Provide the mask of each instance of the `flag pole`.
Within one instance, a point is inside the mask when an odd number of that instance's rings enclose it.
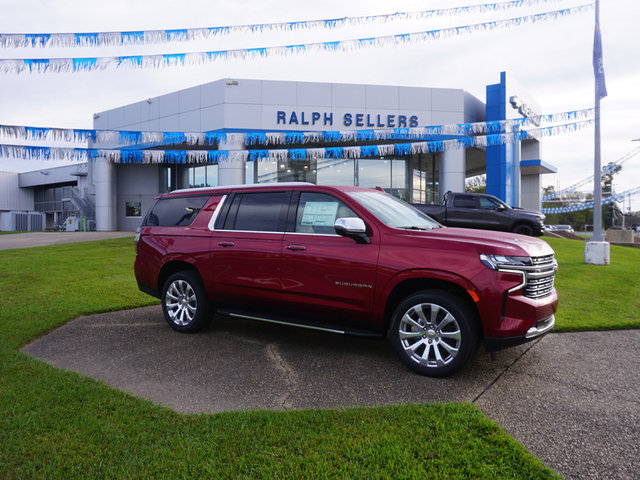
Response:
[[[594,124],[595,128],[594,139],[594,205],[593,224],[594,226],[593,241],[598,242],[603,242],[602,231],[602,189],[601,180],[602,176],[601,167],[601,142],[600,119],[600,93],[597,85],[598,81],[596,71],[595,78],[595,93]],[[595,1],[595,28],[599,31],[599,0]]]
[[[595,101],[594,106],[594,199],[593,227],[594,231],[592,239],[585,244],[584,258],[586,264],[606,265],[610,264],[610,248],[609,243],[603,241],[602,228],[602,194],[601,141],[600,103],[602,98],[607,96],[603,64],[601,34],[599,20],[599,0],[595,0],[595,21],[593,55]]]

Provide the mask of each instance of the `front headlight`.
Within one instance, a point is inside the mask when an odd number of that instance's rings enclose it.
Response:
[[[480,261],[487,267],[493,270],[505,269],[521,267],[531,265],[531,261],[530,257],[510,256],[483,254],[479,254]]]

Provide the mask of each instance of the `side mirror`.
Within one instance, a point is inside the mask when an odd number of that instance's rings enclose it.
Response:
[[[357,217],[347,217],[345,218],[337,218],[334,224],[334,228],[337,234],[341,236],[352,238],[358,243],[365,244],[370,244],[370,239],[367,233],[367,229],[366,225],[362,219]]]
[[[501,212],[505,210],[505,206],[503,205],[497,205],[499,206],[495,209],[500,212]]]

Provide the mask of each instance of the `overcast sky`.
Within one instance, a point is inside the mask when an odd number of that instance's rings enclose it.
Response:
[[[463,88],[485,101],[485,85],[498,82],[501,70],[514,78],[539,102],[545,114],[592,107],[594,94],[592,61],[594,10],[555,20],[415,44],[336,53],[309,54],[279,58],[226,61],[204,66],[138,70],[125,69],[63,74],[0,74],[0,124],[68,128],[92,128],[93,113],[222,78],[242,78],[435,87]],[[190,28],[361,16],[488,3],[476,0],[384,0],[324,0],[320,1],[260,0],[109,0],[0,0],[0,33],[89,32]],[[630,140],[640,138],[640,3],[636,0],[601,0],[601,25],[608,96],[602,100],[602,163],[614,162],[640,144]],[[454,27],[586,4],[587,0],[558,0],[535,6],[499,12],[325,30],[234,35],[201,42],[103,49],[79,48],[62,50],[46,49],[2,50],[0,58],[80,57],[188,52],[340,40]],[[593,174],[593,127],[577,133],[542,139],[542,160],[558,167],[558,174],[543,176],[543,184],[563,188]],[[640,186],[640,154],[625,163],[614,184],[617,192]],[[31,170],[43,167],[29,160],[10,161],[0,159],[0,170]],[[640,211],[640,197],[636,196],[630,207]]]

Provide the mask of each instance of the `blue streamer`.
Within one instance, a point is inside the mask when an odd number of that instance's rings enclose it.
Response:
[[[404,143],[402,144],[398,143],[400,144],[395,144],[394,149],[394,153],[397,155],[409,155],[411,152],[411,144],[409,143]]]
[[[262,132],[247,132],[245,135],[246,140],[245,141],[246,145],[266,144],[266,134]]]
[[[120,150],[121,155],[121,159],[124,163],[128,163],[137,164],[142,163],[143,157],[143,151],[139,150]]]
[[[28,68],[30,72],[34,71],[34,70],[38,71],[42,70],[46,71],[49,67],[50,63],[50,59],[24,59],[24,63]]]
[[[163,144],[174,145],[185,143],[187,142],[187,138],[185,134],[181,132],[163,132]]]
[[[186,151],[182,150],[166,150],[165,153],[165,160],[167,163],[178,164],[187,164],[187,156]]]
[[[323,138],[325,142],[337,142],[341,141],[342,137],[342,136],[341,132],[337,131],[324,131],[323,134]]]
[[[75,39],[75,44],[78,46],[85,46],[87,45],[94,46],[99,44],[99,37],[98,33],[74,33]]]
[[[145,36],[143,31],[129,31],[127,32],[121,32],[121,42],[123,45],[136,44],[140,44],[144,43]]]
[[[140,144],[142,137],[142,132],[136,131],[119,131],[119,142],[122,144]]]
[[[212,164],[216,164],[220,161],[219,160],[228,158],[228,153],[229,152],[225,151],[210,150],[209,152],[208,150],[208,163]]]
[[[361,130],[357,131],[357,137],[356,137],[358,141],[372,141],[376,139],[374,130]]]
[[[45,46],[50,40],[51,36],[50,34],[26,34],[25,37],[28,46],[33,47]]]
[[[344,156],[344,151],[343,147],[329,147],[325,149],[327,159],[328,158],[343,158]]]
[[[304,143],[305,139],[305,137],[303,132],[286,132],[285,135],[285,143],[288,144],[299,144]]]
[[[323,46],[324,50],[332,51],[336,51],[340,47],[341,43],[340,41],[332,41],[330,42],[323,42]]]
[[[360,148],[362,157],[376,157],[380,156],[379,149],[377,145],[371,145],[367,146],[361,146]]]
[[[307,150],[305,149],[289,149],[289,155],[291,160],[305,160],[307,156]]]
[[[95,142],[96,140],[96,130],[79,129],[75,129],[73,130],[74,134],[74,137],[79,137],[83,139],[88,139]]]
[[[186,54],[182,53],[179,53],[175,54],[166,54],[162,55],[164,62],[165,65],[169,65],[169,66],[173,65],[184,64],[184,62]]]
[[[41,140],[46,137],[50,130],[49,128],[29,127],[25,127],[26,134],[28,139],[35,140]]]
[[[205,132],[205,145],[216,145],[220,143],[221,142],[226,141],[227,135],[226,137],[226,133],[209,132]]]
[[[261,48],[251,48],[247,49],[247,53],[250,55],[255,54],[255,55],[263,57],[267,55],[267,48],[263,47],[259,47]]]
[[[166,40],[170,42],[171,41],[177,41],[186,40],[188,37],[187,30],[185,29],[176,29],[172,30],[166,30]]]
[[[435,140],[437,141],[432,141],[428,143],[428,152],[431,153],[439,152],[444,150],[444,145],[443,141],[439,140]]]
[[[249,153],[249,158],[248,156],[249,161],[254,161],[268,158],[269,156],[269,151],[264,149],[257,149],[255,150],[250,150]]]
[[[97,62],[97,58],[73,58],[73,72],[80,71],[89,71],[94,69]]]

